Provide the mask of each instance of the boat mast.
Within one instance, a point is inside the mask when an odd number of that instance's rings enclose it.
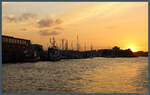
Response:
[[[86,52],[86,41],[84,44],[84,49]]]
[[[80,49],[79,42],[78,32],[77,34],[77,51],[81,50]]]
[[[64,50],[64,39],[62,39],[62,50]]]
[[[55,46],[56,46],[56,41],[53,35],[53,40],[52,45]]]
[[[73,40],[71,43],[71,48],[73,51]]]
[[[91,43],[91,52],[93,49],[93,45]]]
[[[52,45],[52,40],[50,36],[50,46],[49,47],[53,46]]]
[[[65,45],[65,50],[68,50],[68,40],[66,40]]]

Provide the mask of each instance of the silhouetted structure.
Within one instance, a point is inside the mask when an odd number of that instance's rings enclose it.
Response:
[[[61,59],[61,53],[60,49],[56,46],[56,41],[54,37],[53,36],[53,41],[50,37],[50,44],[51,44],[49,48],[48,49],[48,55],[47,60],[52,61],[57,61]]]
[[[11,37],[12,36],[4,36],[3,34],[2,39],[2,61],[5,62],[12,62],[21,61],[28,57],[31,57],[32,55],[31,44],[30,40],[23,39]]]
[[[137,56],[148,57],[148,52],[138,51],[139,52],[134,52],[134,55]]]
[[[124,50],[120,50],[120,48],[116,46],[111,49],[106,49],[97,51],[100,53],[101,57],[135,57],[133,53],[130,49]]]
[[[42,45],[36,44],[32,44],[31,46],[32,48],[33,56],[38,58],[40,61],[40,58],[44,57],[43,53],[43,49]]]
[[[50,61],[57,61],[61,59],[78,59],[83,58],[100,57],[127,57],[144,56],[148,56],[148,52],[143,52],[141,51],[133,53],[130,49],[122,50],[117,46],[116,46],[111,49],[104,49],[94,50],[92,44],[91,46],[91,50],[86,51],[86,42],[84,46],[85,51],[80,51],[80,48],[78,36],[77,34],[77,50],[73,50],[73,46],[73,42],[71,42],[71,48],[72,50],[69,50],[68,44],[68,40],[64,40],[63,38],[61,45],[62,45],[62,49],[61,49],[57,47],[55,38],[50,38],[50,45],[47,51],[43,51],[43,49],[42,45],[36,44],[31,44],[31,41],[26,39],[22,39],[9,36],[2,36],[2,57],[3,63],[10,62],[23,62],[27,61],[28,62],[41,60]]]

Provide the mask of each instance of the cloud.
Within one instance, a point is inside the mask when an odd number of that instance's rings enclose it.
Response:
[[[53,31],[48,34],[53,35],[59,35],[61,33],[57,31]]]
[[[22,21],[26,21],[30,19],[33,19],[37,17],[37,15],[32,13],[25,13],[19,16],[16,16],[11,14],[5,15],[2,17],[5,19],[9,22],[16,22],[14,23]]]
[[[24,15],[23,13],[19,19],[22,20],[27,20],[31,18],[32,19],[36,18],[38,16],[36,14],[30,13],[24,13]]]
[[[60,19],[56,19],[55,23],[57,24],[61,24],[63,22],[62,19],[58,18]]]
[[[4,15],[3,18],[5,19],[9,22],[17,22],[17,18],[13,15]]]
[[[57,19],[51,18],[45,18],[47,19],[42,19],[39,21],[38,22],[39,27],[50,27],[61,24],[62,23],[63,23],[62,19],[58,18]]]
[[[54,31],[50,31],[46,29],[47,30],[40,30],[40,35],[45,36],[54,35],[52,36],[57,35],[58,35],[62,32]]]
[[[49,27],[53,25],[54,23],[53,19],[41,19],[38,23],[39,27]]]
[[[63,28],[61,27],[55,27],[54,30],[63,30]]]

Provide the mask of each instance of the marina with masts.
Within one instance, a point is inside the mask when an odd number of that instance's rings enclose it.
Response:
[[[127,57],[144,56],[148,56],[148,53],[146,52],[134,53],[129,49],[123,50],[121,49],[117,46],[115,46],[111,49],[94,49],[92,43],[89,46],[90,49],[88,51],[87,47],[87,43],[85,42],[84,41],[83,48],[81,51],[81,46],[79,42],[79,36],[77,32],[76,38],[76,42],[75,42],[72,40],[70,41],[66,39],[61,39],[60,43],[58,43],[58,42],[54,36],[50,37],[49,40],[48,48],[47,50],[43,50],[43,46],[39,44],[32,44],[30,40],[18,38],[13,37],[9,36],[2,36],[2,59],[3,63],[16,62],[26,62],[45,61],[58,61],[62,59],[79,59],[83,58],[102,57],[110,58],[123,57]],[[73,45],[77,44],[76,45],[76,46]]]

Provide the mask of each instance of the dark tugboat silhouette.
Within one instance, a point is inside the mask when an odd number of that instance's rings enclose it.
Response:
[[[56,46],[56,42],[54,37],[51,39],[50,37],[50,45],[48,49],[48,60],[53,61],[59,61],[61,58],[61,50]]]

